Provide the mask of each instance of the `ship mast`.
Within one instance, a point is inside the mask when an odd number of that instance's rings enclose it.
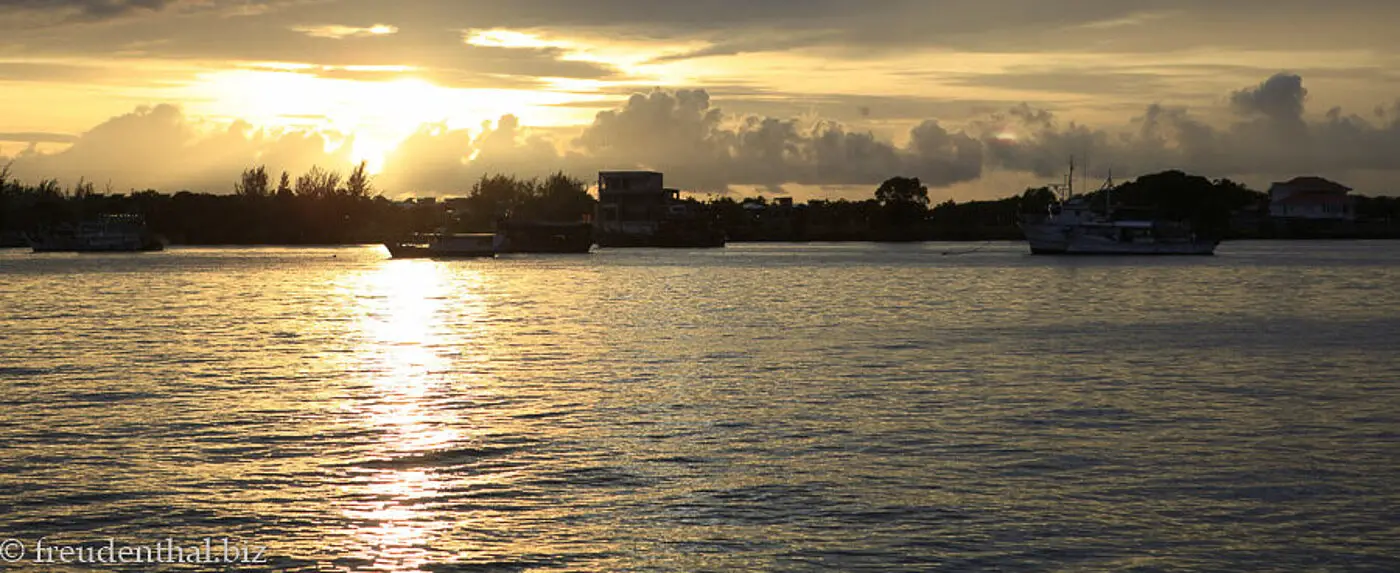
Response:
[[[1107,216],[1111,221],[1113,211],[1112,196],[1113,186],[1111,168],[1108,171],[1107,178],[1105,184],[1105,191],[1106,195],[1105,202],[1105,211]]]
[[[1066,177],[1066,202],[1073,198],[1073,190],[1074,170],[1075,166],[1074,161],[1074,156],[1071,154],[1069,162],[1069,172]]]

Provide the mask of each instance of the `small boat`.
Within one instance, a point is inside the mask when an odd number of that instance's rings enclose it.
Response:
[[[496,255],[496,235],[488,233],[436,233],[438,234],[417,235],[406,241],[383,243],[393,258],[469,258],[492,257]]]
[[[28,234],[27,238],[33,252],[135,252],[164,250],[167,241],[163,237],[148,230],[141,216],[130,214],[109,214],[92,221],[83,222],[76,227],[65,225]]]
[[[1220,241],[1198,236],[1187,222],[1144,218],[1117,218],[1111,207],[1112,177],[1107,180],[1101,190],[1105,195],[1106,212],[1100,213],[1091,208],[1089,197],[1073,195],[1073,161],[1067,183],[1060,187],[1064,192],[1064,196],[1050,205],[1044,215],[1022,215],[1018,222],[1030,246],[1031,254],[1098,255],[1213,255]]]

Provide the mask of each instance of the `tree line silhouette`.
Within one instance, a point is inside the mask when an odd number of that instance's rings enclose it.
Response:
[[[96,190],[91,182],[81,180],[70,189],[51,179],[30,186],[13,179],[7,167],[0,167],[0,231],[11,246],[22,244],[22,234],[74,223],[103,214],[128,213],[143,215],[148,228],[177,244],[283,244],[292,245],[373,243],[398,238],[417,232],[449,231],[454,232],[491,231],[500,217],[517,217],[541,220],[577,221],[592,215],[594,201],[583,181],[558,172],[542,180],[500,175],[485,176],[474,183],[466,197],[439,201],[391,201],[375,189],[363,162],[347,175],[317,167],[295,178],[283,171],[275,184],[265,166],[246,169],[233,187],[233,194],[178,192],[172,195],[149,190],[123,194]]]
[[[776,203],[762,197],[739,199],[723,197],[710,201],[732,241],[818,241],[1021,240],[1023,236],[1017,224],[1022,214],[1043,213],[1058,197],[1051,187],[1030,188],[1019,194],[994,200],[930,203],[927,189],[917,178],[895,177],[884,181],[869,200],[813,200],[803,204]],[[1111,205],[1114,212],[1122,216],[1190,222],[1198,234],[1226,239],[1257,238],[1400,238],[1400,198],[1355,196],[1356,222],[1281,222],[1269,218],[1269,195],[1228,179],[1214,180],[1174,170],[1142,176],[1135,180],[1079,195],[1085,197],[1096,209],[1105,210]]]
[[[93,183],[82,179],[69,189],[50,179],[29,185],[11,178],[8,167],[0,167],[0,241],[10,246],[23,246],[23,234],[112,213],[132,213],[144,216],[149,228],[177,244],[352,244],[381,242],[421,231],[490,232],[501,218],[573,222],[592,218],[595,202],[583,180],[558,172],[541,179],[499,174],[483,176],[462,197],[437,200],[392,201],[377,191],[363,162],[346,175],[316,167],[294,178],[284,171],[275,180],[263,165],[245,170],[227,194],[181,192],[166,194],[151,190],[116,193],[109,188],[98,192]],[[1033,188],[1003,199],[931,204],[927,187],[916,178],[892,177],[876,188],[868,200],[813,200],[803,203],[762,197],[686,199],[694,209],[710,215],[732,241],[816,241],[1017,240],[1022,237],[1016,223],[1021,213],[1043,212],[1056,197],[1050,187]],[[1400,198],[1357,196],[1356,212],[1361,222],[1344,228],[1285,228],[1272,224],[1267,217],[1268,195],[1227,179],[1213,180],[1173,170],[1141,177],[1112,189],[1084,194],[1100,208],[1112,201],[1116,209],[1136,211],[1141,216],[1191,221],[1198,232],[1228,238],[1284,236],[1353,236],[1400,237]]]

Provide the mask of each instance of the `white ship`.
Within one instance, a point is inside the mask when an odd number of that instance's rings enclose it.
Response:
[[[1105,195],[1106,212],[1099,212],[1091,208],[1089,197],[1073,195],[1073,161],[1065,184],[1057,186],[1063,195],[1049,206],[1046,213],[1022,215],[1019,224],[1030,246],[1032,254],[1194,255],[1212,255],[1220,240],[1197,237],[1188,223],[1153,219],[1118,218],[1113,215],[1111,204],[1112,178],[1107,180],[1101,190]]]

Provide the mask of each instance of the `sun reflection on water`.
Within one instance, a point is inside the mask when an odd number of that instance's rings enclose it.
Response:
[[[454,360],[472,346],[484,302],[479,294],[462,291],[462,285],[480,284],[479,277],[461,276],[467,269],[449,268],[435,261],[389,261],[362,276],[354,285],[361,304],[356,334],[361,342],[354,355],[365,381],[361,395],[353,396],[349,409],[361,418],[360,423],[379,436],[378,446],[367,453],[370,460],[345,490],[352,502],[342,512],[354,525],[351,534],[358,546],[348,558],[365,561],[372,570],[411,571],[444,556],[433,551],[434,541],[454,524],[430,512],[430,503],[444,492],[446,479],[425,462],[436,452],[450,451],[470,441],[451,409],[442,407],[457,398],[452,390]]]

